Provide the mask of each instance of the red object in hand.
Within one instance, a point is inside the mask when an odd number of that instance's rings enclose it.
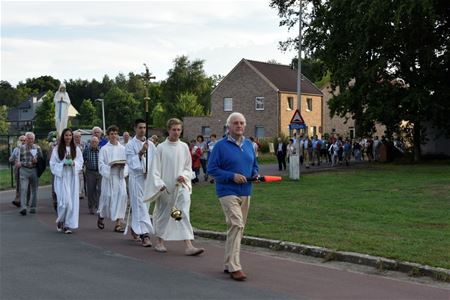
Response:
[[[251,178],[247,178],[247,181],[255,181],[266,182],[281,181],[282,179],[282,177],[280,176],[272,176],[267,175],[263,176],[259,176]]]

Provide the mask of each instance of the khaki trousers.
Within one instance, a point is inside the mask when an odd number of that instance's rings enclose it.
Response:
[[[225,249],[224,268],[231,272],[234,272],[242,269],[240,262],[240,247],[244,229],[246,223],[248,211],[250,203],[250,196],[237,196],[231,195],[218,198],[219,199],[226,218],[227,228],[227,237],[225,245]]]

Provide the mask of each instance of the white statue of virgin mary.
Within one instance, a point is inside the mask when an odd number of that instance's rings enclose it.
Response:
[[[68,93],[66,91],[66,87],[64,83],[61,83],[59,88],[54,97],[55,109],[55,125],[58,135],[59,136],[63,130],[67,127],[68,119],[68,110],[71,103]]]

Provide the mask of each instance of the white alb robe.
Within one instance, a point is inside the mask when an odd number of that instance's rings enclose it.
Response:
[[[101,186],[101,192],[99,200],[98,214],[102,218],[109,218],[113,221],[120,219],[124,219],[126,211],[127,199],[127,195],[125,179],[127,172],[127,165],[123,168],[111,167],[110,163],[117,160],[126,160],[125,150],[124,146],[120,144],[114,145],[109,142],[101,148],[99,154],[99,172],[102,177]]]
[[[66,127],[67,127],[68,119],[68,110],[71,103],[68,93],[65,90],[65,86],[62,82],[58,90],[55,94],[54,98],[55,108],[55,126],[58,133],[59,136]],[[61,92],[61,88],[64,88],[64,92]]]
[[[166,138],[166,141],[158,145],[152,164],[150,172],[150,176],[147,176],[145,183],[144,199],[148,199],[158,193],[163,186],[167,187],[167,192],[163,192],[155,201],[155,207],[153,213],[153,223],[156,235],[166,241],[187,240],[194,240],[193,230],[191,225],[189,212],[191,203],[190,196],[192,190],[191,181],[195,176],[192,171],[192,162],[190,152],[187,144],[181,141],[171,142]],[[182,220],[177,221],[170,216],[174,206],[182,211]],[[185,184],[181,185],[177,185],[177,177],[183,176],[185,180]]]
[[[146,162],[146,157],[142,155],[142,159],[139,158],[139,153],[145,143],[135,137],[125,145],[127,162],[129,173],[129,188],[131,207],[131,227],[136,234],[140,235],[149,233],[153,235],[154,231],[148,210],[148,206],[143,202],[144,184],[146,176],[143,171],[147,168],[146,174],[148,174],[150,169],[153,157],[155,153],[156,147],[151,141],[147,141],[148,145],[147,153],[148,165]]]
[[[54,176],[54,187],[57,198],[57,217],[56,222],[63,222],[65,227],[73,229],[78,228],[79,214],[79,181],[78,172],[83,168],[83,157],[80,149],[76,146],[76,156],[74,160],[74,165],[70,166],[64,165],[65,157],[61,160],[58,154],[58,147],[54,147],[52,153],[50,161],[50,167],[51,171]],[[66,153],[70,153],[70,147],[66,147]]]

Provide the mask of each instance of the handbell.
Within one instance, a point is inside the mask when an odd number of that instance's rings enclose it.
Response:
[[[176,221],[180,221],[182,218],[182,211],[174,207],[172,210],[171,215],[171,217],[175,219]]]

